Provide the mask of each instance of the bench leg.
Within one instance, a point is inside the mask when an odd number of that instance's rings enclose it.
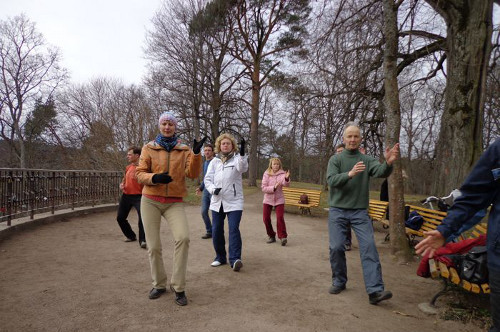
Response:
[[[307,215],[307,214],[311,215],[311,213],[310,208],[306,207],[300,207],[301,213],[301,215]]]
[[[449,291],[448,287],[448,283],[447,279],[441,278],[441,279],[443,282],[443,289],[442,289],[437,293],[434,295],[430,302],[431,307],[435,307],[435,303],[438,298],[443,295]]]
[[[418,242],[414,239],[417,237],[413,234],[408,235],[407,233],[407,237],[409,245],[411,248],[415,246]]]

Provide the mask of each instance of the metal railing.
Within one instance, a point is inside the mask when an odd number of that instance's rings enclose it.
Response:
[[[32,220],[35,214],[49,211],[53,214],[57,210],[86,206],[92,206],[109,203],[118,203],[121,192],[119,185],[123,176],[122,172],[89,171],[83,170],[52,170],[30,169],[14,169],[0,168],[0,223],[6,221],[9,227],[12,219],[29,216]]]

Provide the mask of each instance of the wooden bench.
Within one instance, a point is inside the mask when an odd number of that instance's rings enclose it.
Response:
[[[435,307],[435,303],[438,298],[439,297],[449,291],[448,287],[450,283],[460,286],[466,291],[478,294],[490,294],[490,288],[488,283],[480,284],[472,283],[461,279],[457,270],[453,267],[449,267],[441,262],[437,262],[433,259],[430,259],[428,263],[432,279],[437,279],[441,278],[443,281],[443,289],[434,295],[430,303],[431,307]],[[465,237],[461,236],[462,239],[469,238],[476,238],[487,233],[487,226],[483,223],[479,223],[472,228],[469,236]]]
[[[389,227],[389,222],[386,218],[389,203],[385,201],[376,200],[370,199],[369,201],[368,214],[372,220],[373,221],[377,221],[382,223],[384,229],[388,229]],[[390,234],[388,233],[383,241],[388,242],[389,240]]]
[[[411,243],[415,241],[415,237],[424,237],[423,231],[427,231],[436,230],[437,226],[441,224],[443,220],[447,215],[447,213],[440,211],[412,205],[407,205],[409,208],[409,212],[415,211],[419,213],[423,217],[424,221],[422,225],[419,230],[414,230],[410,228],[406,227],[406,233]]]
[[[408,240],[411,246],[415,241],[415,237],[424,237],[423,232],[426,231],[435,230],[438,225],[441,224],[442,220],[446,217],[447,213],[440,211],[412,205],[405,205],[409,212],[416,211],[423,217],[424,221],[422,225],[419,230],[414,230],[410,228],[406,227],[405,230]],[[369,210],[369,214],[372,219],[381,222],[385,230],[389,228],[389,220],[385,219],[385,215],[387,211],[388,204],[389,203],[375,200],[370,200]],[[377,213],[382,213],[382,203],[386,203],[385,209],[381,218],[379,220]],[[389,234],[386,234],[385,242],[389,240]],[[375,218],[372,217],[372,213],[374,214]]]
[[[385,216],[387,212],[389,203],[385,201],[375,200],[370,199],[369,202],[368,213],[372,221],[379,221],[386,220]],[[384,227],[385,229],[385,225],[384,223]]]
[[[282,188],[285,199],[285,204],[287,205],[296,206],[300,208],[302,214],[307,214],[311,215],[310,207],[317,207],[319,206],[322,190],[307,189],[297,188],[284,187]],[[309,203],[307,204],[303,204],[299,203],[301,194],[307,194]]]

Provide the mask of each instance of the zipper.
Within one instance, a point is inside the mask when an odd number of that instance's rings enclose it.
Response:
[[[236,198],[236,192],[235,185],[233,182],[233,189],[234,195]]]
[[[170,163],[170,152],[167,151],[167,171],[169,174],[170,176],[170,171],[169,167]],[[169,185],[167,182],[166,187],[166,195],[168,198],[168,191]]]

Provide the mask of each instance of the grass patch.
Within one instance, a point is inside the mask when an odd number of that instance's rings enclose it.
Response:
[[[447,303],[447,307],[440,313],[440,318],[444,320],[449,320],[458,321],[464,323],[471,323],[482,329],[486,329],[490,327],[492,323],[491,316],[487,308],[486,308],[489,302],[487,298],[478,300],[482,303],[476,304],[470,304],[472,303],[459,297]],[[477,294],[471,294],[476,297],[473,302],[478,302]]]

